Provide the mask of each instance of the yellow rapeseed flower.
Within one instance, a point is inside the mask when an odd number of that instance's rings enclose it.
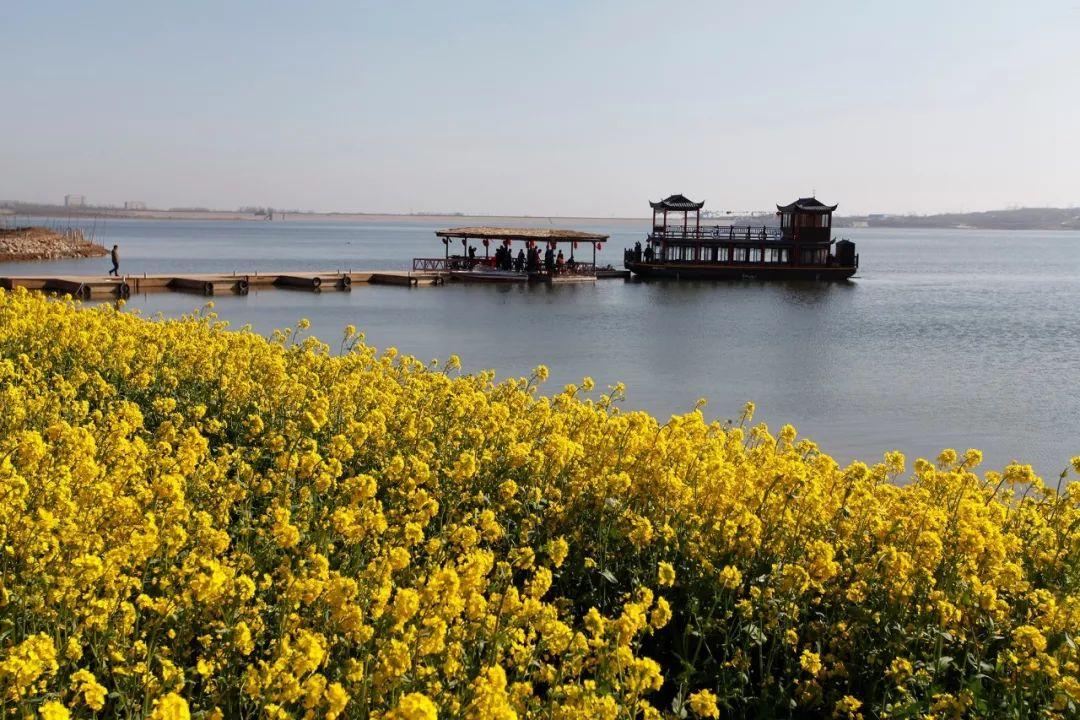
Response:
[[[708,690],[701,690],[694,693],[689,696],[689,704],[691,709],[697,717],[718,719],[720,714],[717,702],[718,698],[714,693]]]
[[[69,711],[60,703],[54,700],[43,702],[39,709],[39,714],[42,720],[67,720],[70,716]]]
[[[675,583],[676,575],[673,566],[667,562],[660,562],[658,566],[658,582],[661,586],[670,587]]]
[[[1006,717],[1071,717],[1080,699],[1080,552],[1080,483],[1047,486],[1029,465],[1018,462],[976,475],[980,453],[946,451],[933,463],[889,452],[881,462],[841,464],[790,426],[753,425],[752,403],[732,422],[706,420],[701,405],[665,420],[618,406],[624,387],[592,399],[592,380],[545,397],[535,386],[549,371],[502,381],[489,371],[465,375],[370,345],[350,327],[335,353],[297,327],[270,337],[228,330],[209,308],[185,319],[150,321],[109,305],[94,308],[21,290],[0,292],[0,607],[6,633],[0,647],[0,701],[23,715],[75,715],[151,713],[152,718],[223,717],[239,708],[272,719],[362,716],[393,720],[445,718],[660,719],[662,703],[699,687],[683,704],[694,717],[791,715],[963,717],[985,706]]]

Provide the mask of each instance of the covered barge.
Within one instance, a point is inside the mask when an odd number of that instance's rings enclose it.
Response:
[[[436,231],[445,249],[443,258],[413,258],[413,271],[444,272],[457,282],[487,283],[545,282],[550,283],[591,282],[600,277],[613,277],[614,269],[596,267],[596,253],[609,237],[605,234],[550,228],[461,227]],[[581,244],[592,251],[591,261],[582,261],[575,255]],[[483,256],[478,256],[474,240],[483,244]],[[451,245],[455,246],[461,242],[461,253],[451,252]],[[518,243],[516,255],[513,243]]]

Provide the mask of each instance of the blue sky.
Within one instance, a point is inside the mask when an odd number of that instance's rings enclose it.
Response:
[[[6,0],[0,14],[0,198],[60,202],[65,193],[83,193],[93,202],[232,208],[252,204],[304,209],[381,212],[450,211],[610,216],[648,214],[647,200],[675,192],[706,200],[708,209],[754,210],[812,192],[850,212],[965,211],[1023,205],[1080,205],[1080,0],[1029,2],[638,3],[634,2],[63,2]]]

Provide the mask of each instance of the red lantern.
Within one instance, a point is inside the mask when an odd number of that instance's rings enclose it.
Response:
[[[573,241],[572,245],[574,249],[577,249],[578,245],[578,243],[577,241]]]
[[[595,245],[596,250],[601,250],[603,246],[603,243],[601,242],[597,242]]]
[[[482,242],[485,248],[489,247],[489,239],[486,239],[486,238],[482,240]]]

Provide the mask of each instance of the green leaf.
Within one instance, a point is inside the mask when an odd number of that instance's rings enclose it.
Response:
[[[747,634],[752,642],[758,645],[763,645],[766,641],[766,636],[762,630],[757,625],[751,625],[746,630]]]

